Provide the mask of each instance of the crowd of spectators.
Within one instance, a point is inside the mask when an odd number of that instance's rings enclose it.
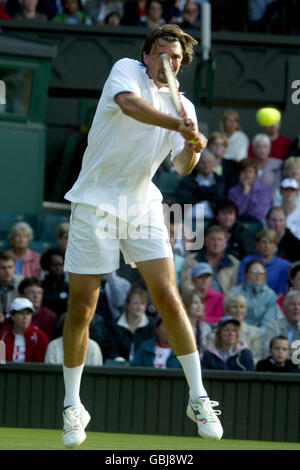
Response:
[[[180,221],[167,217],[172,211],[165,211],[174,257],[176,279],[188,317],[193,328],[203,369],[298,372],[298,366],[292,361],[296,340],[300,340],[300,198],[299,193],[300,171],[300,147],[298,138],[293,141],[280,133],[280,122],[271,128],[263,127],[252,139],[242,128],[237,110],[228,109],[221,118],[219,128],[212,132],[208,140],[208,146],[191,174],[180,177],[175,197],[164,196],[164,206],[171,209],[174,203],[183,208],[187,204],[193,208],[203,205],[204,223],[203,247],[196,247],[187,240],[196,236],[191,228],[185,233],[185,210]],[[7,360],[17,362],[30,362],[63,363],[63,326],[68,304],[69,287],[68,274],[64,272],[64,258],[68,240],[69,223],[63,222],[57,227],[55,245],[40,253],[30,248],[35,233],[27,222],[21,221],[11,226],[7,236],[9,248],[0,252],[0,339],[6,343]],[[169,344],[162,319],[151,299],[145,283],[136,269],[126,266],[121,253],[121,264],[119,270],[102,276],[100,294],[95,315],[90,325],[90,338],[86,365],[138,366],[160,368],[181,368]],[[192,210],[189,217],[196,221],[197,212]],[[175,175],[171,166],[167,171],[170,176]]]
[[[106,25],[117,27],[121,25],[140,26],[151,28],[167,23],[178,24],[185,29],[199,28],[201,17],[201,5],[205,0],[69,0],[0,0],[0,19],[12,19],[20,21],[41,22],[53,21],[66,24],[93,25],[91,24]],[[299,2],[290,0],[284,2],[277,0],[249,0],[245,9],[243,1],[242,9],[237,0],[231,2],[220,10],[221,6],[212,0],[212,30],[241,30],[251,32],[259,32],[289,34],[300,34],[300,11]],[[235,16],[241,17],[239,21],[234,20]]]

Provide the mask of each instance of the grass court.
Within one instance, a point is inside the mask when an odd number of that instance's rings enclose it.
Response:
[[[235,440],[223,439],[219,441],[209,441],[196,437],[132,434],[109,433],[87,432],[87,440],[75,450],[115,450],[181,450],[249,450],[275,450],[279,451],[294,450],[300,450],[300,444],[288,442],[274,442],[243,440]],[[55,450],[65,450],[61,442],[61,431],[50,429],[33,429],[1,427],[0,430],[0,450],[44,450],[48,451]]]

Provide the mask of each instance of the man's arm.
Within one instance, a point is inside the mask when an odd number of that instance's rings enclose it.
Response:
[[[197,157],[196,153],[201,151],[205,148],[207,140],[201,133],[197,131],[195,124],[189,119],[185,119],[163,113],[142,98],[131,92],[124,92],[117,94],[114,98],[116,102],[124,114],[144,123],[179,132],[186,141],[184,148],[173,160],[174,166],[176,170],[181,176],[191,172],[197,162]],[[195,143],[191,143],[192,139]]]

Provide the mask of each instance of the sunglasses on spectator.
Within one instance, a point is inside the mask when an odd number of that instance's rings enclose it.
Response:
[[[259,275],[264,275],[265,273],[265,271],[252,270],[248,271],[252,274]]]

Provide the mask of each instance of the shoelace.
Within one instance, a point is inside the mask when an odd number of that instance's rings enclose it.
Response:
[[[81,426],[81,414],[79,410],[74,409],[72,410],[67,410],[64,414],[64,431],[65,433],[70,431],[74,429],[75,426]]]
[[[193,403],[193,408],[198,410],[202,410],[200,409],[203,408],[207,416],[207,419],[215,420],[215,416],[221,414],[221,411],[219,410],[213,410],[213,407],[215,407],[219,405],[219,402],[215,401],[207,400],[203,400],[202,404],[197,404]]]

